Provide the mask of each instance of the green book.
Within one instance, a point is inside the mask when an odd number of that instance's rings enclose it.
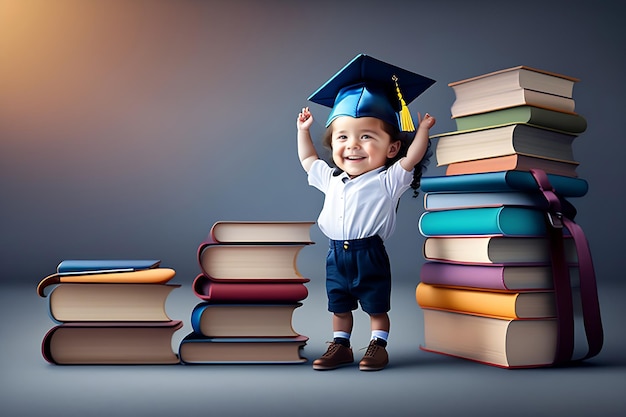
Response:
[[[579,134],[585,131],[587,126],[586,118],[578,114],[567,113],[526,105],[460,117],[455,119],[458,131],[478,129],[489,127],[519,123],[529,124],[541,127],[558,130],[572,134]]]

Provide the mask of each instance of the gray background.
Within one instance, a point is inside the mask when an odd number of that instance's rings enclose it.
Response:
[[[3,404],[16,415],[39,411],[53,414],[86,415],[90,409],[138,415],[170,415],[176,410],[217,410],[224,416],[235,397],[234,416],[239,412],[293,414],[289,404],[314,414],[354,410],[362,415],[382,413],[391,406],[408,414],[442,415],[460,410],[499,414],[509,401],[516,404],[511,413],[553,414],[555,408],[582,415],[593,410],[625,409],[616,381],[624,382],[624,339],[618,322],[623,314],[622,246],[615,237],[624,235],[622,169],[624,155],[623,118],[625,29],[616,2],[548,1],[431,1],[165,1],[0,0],[0,261],[2,265],[2,352]],[[84,367],[62,368],[46,365],[38,350],[42,335],[53,325],[46,313],[46,301],[35,296],[35,285],[65,258],[158,258],[178,272],[174,281],[182,285],[168,306],[172,317],[186,321],[196,302],[189,287],[198,270],[194,251],[217,220],[316,220],[323,196],[308,185],[296,157],[295,118],[309,94],[358,53],[366,53],[438,80],[436,84],[409,106],[413,113],[428,112],[438,118],[432,134],[456,129],[449,112],[455,95],[447,83],[515,65],[526,65],[581,78],[574,90],[577,111],[587,119],[589,127],[574,143],[579,175],[590,183],[589,195],[572,201],[578,209],[577,221],[586,231],[594,256],[607,335],[606,349],[588,366],[574,369],[510,372],[419,352],[422,316],[414,300],[423,240],[416,227],[423,203],[406,194],[400,203],[397,232],[387,243],[395,274],[391,369],[365,377],[354,369],[315,374],[308,365],[292,367]],[[310,296],[295,317],[297,330],[312,338],[306,349],[311,359],[323,352],[330,330],[322,289],[325,239],[315,226],[311,231],[316,244],[301,253],[299,268],[310,279]],[[328,110],[312,104],[317,123],[313,133],[320,136]],[[355,344],[367,345],[367,322],[359,322]],[[433,158],[427,175],[442,175]],[[188,322],[172,342],[174,347],[188,328]]]

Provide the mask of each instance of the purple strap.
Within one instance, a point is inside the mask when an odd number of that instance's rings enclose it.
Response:
[[[595,274],[592,259],[587,240],[581,227],[572,220],[564,216],[561,211],[561,203],[545,172],[541,170],[531,169],[531,173],[548,203],[548,233],[551,243],[552,264],[558,326],[557,349],[553,365],[558,365],[571,362],[572,358],[574,341],[574,320],[572,294],[569,272],[564,250],[563,227],[567,228],[574,241],[578,258],[583,319],[588,348],[588,352],[581,360],[595,356],[600,352],[603,342],[603,333],[597,291]]]

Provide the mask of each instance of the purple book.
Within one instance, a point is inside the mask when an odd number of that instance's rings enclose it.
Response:
[[[426,262],[422,267],[420,274],[421,282],[434,285],[508,291],[533,290],[544,290],[552,288],[552,270],[550,265],[527,265],[529,266],[495,264],[491,265],[475,265],[455,264],[439,262]],[[578,267],[570,267],[570,276],[574,286],[578,281]]]

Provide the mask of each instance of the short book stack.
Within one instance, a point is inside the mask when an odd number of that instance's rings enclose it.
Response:
[[[194,294],[202,301],[195,306],[191,314],[192,331],[180,342],[179,355],[183,364],[223,364],[230,363],[281,364],[306,362],[301,352],[308,338],[295,331],[292,324],[294,312],[309,294],[305,283],[310,280],[301,275],[297,266],[298,255],[304,247],[313,243],[310,236],[310,229],[314,222],[264,221],[220,221],[213,225],[206,240],[200,243],[197,254],[201,272],[195,279],[192,286]]]
[[[168,317],[165,308],[166,300],[172,290],[181,286],[168,283],[176,275],[173,269],[160,267],[160,260],[64,260],[57,266],[57,271],[41,280],[37,288],[40,297],[47,297],[50,317],[58,324],[47,332],[42,341],[42,355],[50,363],[62,365],[80,364],[84,365],[167,364],[179,364],[179,358],[172,348],[172,337],[182,326],[182,322]]]
[[[547,235],[547,203],[530,170],[539,169],[546,173],[565,211],[572,219],[576,211],[567,198],[585,196],[588,188],[587,181],[577,177],[571,142],[587,128],[585,119],[574,112],[573,87],[577,79],[521,66],[449,84],[455,91],[456,99],[451,109],[458,131],[437,135],[436,157],[438,166],[447,166],[445,176],[422,178],[425,211],[419,219],[419,232],[426,237],[423,249],[425,260],[416,291],[417,304],[423,309],[425,334],[422,349],[507,368],[547,366],[554,361],[558,337],[550,241]],[[563,242],[574,293],[578,284],[578,260],[573,240],[564,232]]]

